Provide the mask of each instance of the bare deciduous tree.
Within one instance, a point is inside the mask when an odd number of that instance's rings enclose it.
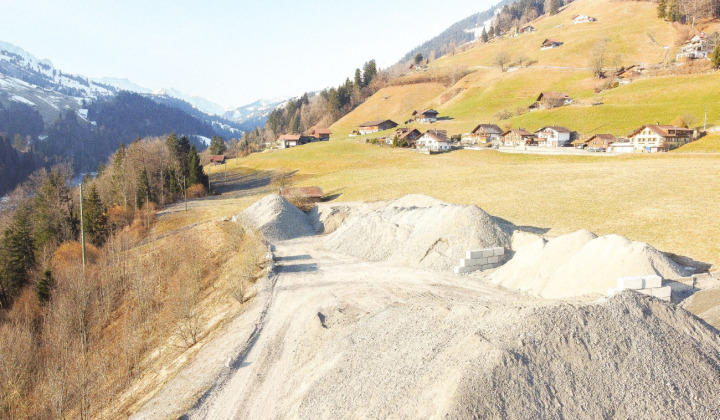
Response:
[[[501,51],[493,58],[493,63],[500,67],[502,72],[506,72],[506,67],[509,63],[511,59],[509,54],[505,51]]]

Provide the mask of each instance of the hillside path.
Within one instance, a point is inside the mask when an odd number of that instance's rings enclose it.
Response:
[[[314,349],[303,349],[303,331],[315,323],[327,329],[325,317],[336,308],[363,308],[363,311],[375,312],[420,296],[439,301],[467,300],[468,296],[500,301],[511,298],[517,299],[517,295],[492,286],[482,284],[476,279],[393,266],[383,263],[366,262],[325,250],[320,247],[321,237],[311,237],[282,242],[276,246],[277,276],[271,305],[258,335],[243,360],[238,360],[236,369],[208,392],[183,418],[200,419],[265,418],[293,417],[299,403],[289,397],[288,375],[300,365],[296,362]],[[311,384],[321,373],[309,371],[304,376],[303,384]]]

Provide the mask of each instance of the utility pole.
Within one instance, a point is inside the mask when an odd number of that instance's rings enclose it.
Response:
[[[183,190],[184,194],[185,210],[186,212],[188,209],[187,202],[187,198],[186,189],[187,189],[185,180],[185,176],[183,176]]]
[[[83,195],[83,185],[81,182],[80,187],[80,205],[81,237],[82,258],[83,270],[85,272],[86,262],[86,251],[84,233],[84,226]]]

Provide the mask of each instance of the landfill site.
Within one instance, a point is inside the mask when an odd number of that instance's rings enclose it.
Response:
[[[268,242],[268,268],[242,314],[233,320],[135,414],[134,418],[468,418],[720,418],[720,274],[690,259],[664,253],[653,246],[613,234],[600,236],[585,230],[549,239],[535,229],[517,227],[472,205],[449,204],[423,195],[410,195],[391,202],[363,203],[320,203],[306,214],[279,195],[266,196],[232,220],[262,231]]]

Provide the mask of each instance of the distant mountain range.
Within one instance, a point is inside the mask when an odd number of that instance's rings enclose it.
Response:
[[[140,94],[158,103],[180,109],[212,126],[217,134],[227,138],[240,136],[242,132],[251,130],[256,126],[264,126],[266,119],[275,107],[285,102],[285,99],[261,100],[233,110],[229,110],[202,97],[189,95],[174,89],[162,89],[154,91],[122,78],[93,78],[65,73],[55,68],[51,61],[45,59],[41,60],[21,48],[9,43],[0,41],[0,103],[19,102],[36,107],[47,124],[53,123],[63,109],[84,109],[89,102],[114,96],[122,90]]]

